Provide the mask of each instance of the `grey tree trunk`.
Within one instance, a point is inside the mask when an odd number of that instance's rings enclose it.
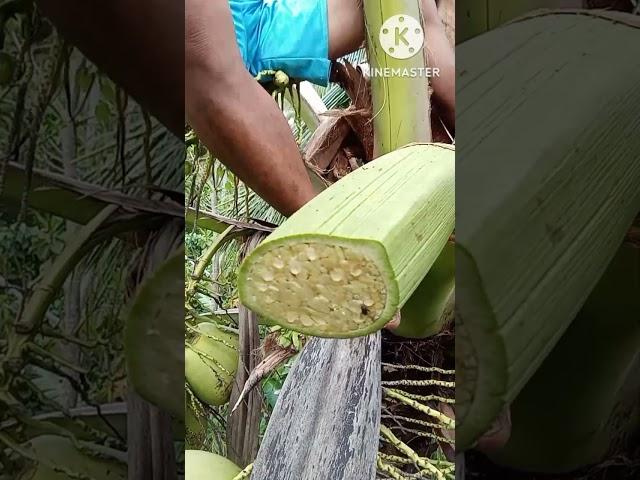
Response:
[[[247,394],[242,402],[235,411],[229,415],[227,425],[227,457],[238,465],[243,467],[253,462],[258,450],[259,433],[262,399],[260,388],[254,388]],[[260,340],[256,315],[240,304],[239,309],[239,365],[229,403],[230,407],[235,404],[251,372],[261,360],[260,355]]]
[[[255,387],[246,396],[243,401],[234,412],[229,414],[227,422],[227,457],[238,465],[244,467],[253,462],[258,450],[262,399],[261,390]],[[242,305],[238,306],[239,344],[239,355],[238,368],[228,405],[234,406],[251,372],[261,360],[260,349],[260,339],[256,314],[252,312]],[[262,238],[262,234],[256,234],[247,240],[243,248],[243,257],[249,254],[259,243]]]
[[[379,442],[381,396],[380,332],[369,336],[346,340],[312,338],[304,348],[298,360],[288,375],[270,420],[254,466],[251,480],[373,480],[376,475],[376,458]]]
[[[128,436],[127,440],[128,448],[128,480],[177,480],[177,474],[174,447],[171,432],[171,419],[170,415],[147,402],[135,393],[134,387],[128,388],[127,408],[128,412],[127,423]]]
[[[171,415],[143,399],[136,393],[133,385],[129,384],[127,393],[128,475],[129,480],[178,480],[172,430]],[[140,271],[135,274],[130,294],[134,294],[138,287],[135,281],[139,280],[139,274],[144,272],[144,277],[154,271],[172,253],[182,246],[184,235],[184,223],[177,220],[166,225],[156,235],[148,246],[148,250],[141,260]],[[174,379],[176,387],[184,388],[184,376]],[[150,375],[164,373],[151,371]],[[182,322],[183,318],[175,318],[177,322]],[[166,394],[174,394],[174,390]]]

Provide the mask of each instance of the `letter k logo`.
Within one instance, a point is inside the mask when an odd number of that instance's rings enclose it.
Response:
[[[383,24],[380,30],[379,35],[380,44],[387,55],[397,59],[407,59],[412,57],[420,51],[423,45],[424,39],[424,32],[422,26],[419,21],[409,15],[401,14],[388,18]]]
[[[400,27],[395,27],[395,46],[399,46],[402,41],[404,45],[409,46],[409,43],[407,39],[406,40],[406,35],[408,31],[408,28],[406,27],[402,30],[400,30]]]

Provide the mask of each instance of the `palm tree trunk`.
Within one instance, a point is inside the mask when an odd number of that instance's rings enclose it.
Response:
[[[170,415],[147,402],[135,393],[134,389],[130,386],[127,396],[128,450],[128,480],[177,480],[177,474],[173,441],[171,433],[171,420]]]

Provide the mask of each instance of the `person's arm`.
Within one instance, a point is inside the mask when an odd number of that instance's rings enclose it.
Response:
[[[207,0],[186,0],[185,77],[185,95],[187,120],[203,142],[226,165],[265,200],[285,215],[290,215],[312,198],[315,194],[297,145],[285,118],[274,100],[245,69],[235,38],[232,16],[227,2]]]
[[[440,111],[444,116],[444,120],[451,133],[455,132],[455,53],[447,37],[445,27],[438,12],[435,0],[422,0],[422,11],[426,34],[427,64],[431,67],[439,67],[439,76],[434,76],[431,80],[435,99]]]

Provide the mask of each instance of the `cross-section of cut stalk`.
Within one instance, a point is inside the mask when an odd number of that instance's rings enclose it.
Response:
[[[326,190],[296,213],[264,241],[243,263],[239,272],[239,292],[242,303],[263,317],[281,325],[311,335],[329,337],[350,337],[368,334],[383,327],[406,301],[433,265],[452,231],[454,223],[454,148],[446,145],[421,144],[406,147],[386,155],[356,170]]]

